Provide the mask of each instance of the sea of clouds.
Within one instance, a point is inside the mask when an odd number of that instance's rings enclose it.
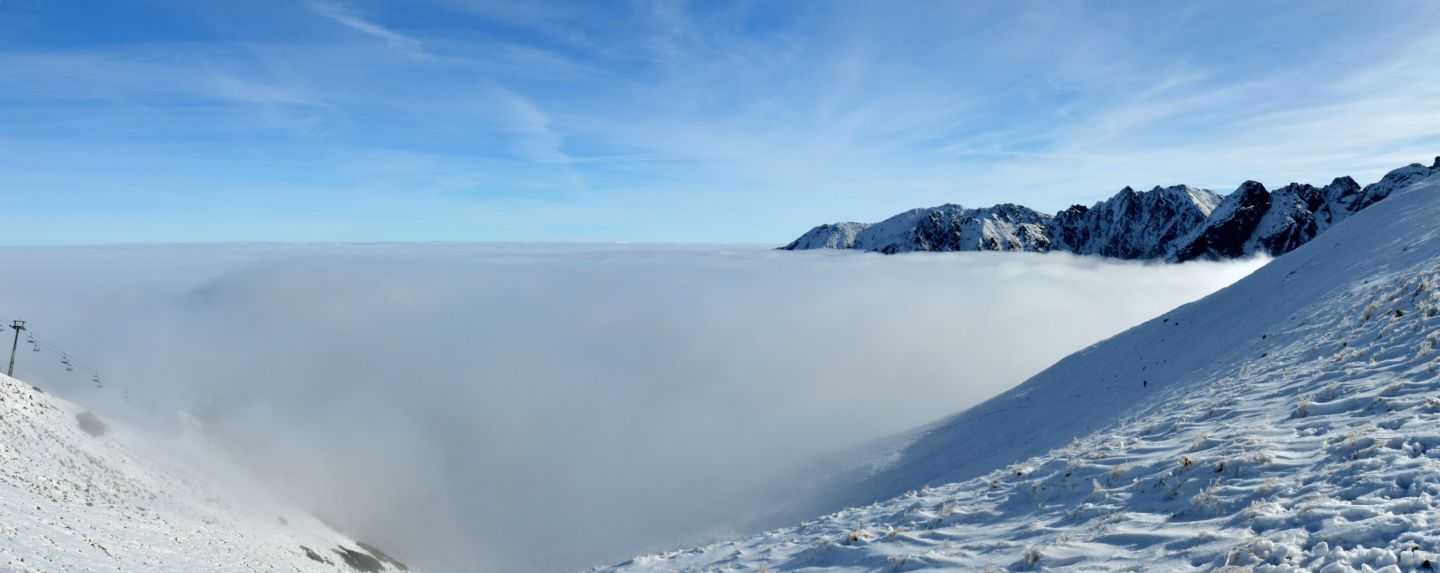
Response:
[[[633,554],[732,535],[765,523],[764,515],[821,460],[961,410],[1020,382],[1062,356],[1240,279],[1265,261],[1155,265],[1052,254],[996,253],[881,255],[845,252],[780,252],[748,246],[433,244],[413,245],[262,245],[0,248],[8,278],[0,289],[0,318],[26,318],[37,333],[100,371],[107,384],[97,390],[86,375],[65,372],[48,352],[21,354],[16,375],[96,410],[158,432],[175,432],[174,412],[183,410],[203,421],[212,439],[277,491],[347,532],[432,571],[563,570],[622,560]]]

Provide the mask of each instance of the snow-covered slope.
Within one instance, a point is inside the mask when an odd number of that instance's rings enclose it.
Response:
[[[1237,571],[1430,571],[1440,564],[1440,316],[1440,174],[1391,195],[1226,289],[1078,352],[1001,396],[914,433],[877,470],[831,482],[829,496],[852,507],[800,525],[741,540],[640,558],[606,569],[618,571],[837,570],[864,571],[948,570]]]
[[[30,572],[79,571],[193,572],[198,571],[274,571],[315,572],[404,570],[404,565],[378,550],[343,536],[309,515],[270,500],[239,480],[222,488],[188,462],[181,461],[121,426],[106,423],[83,409],[0,374],[0,571]]]
[[[1051,217],[1021,206],[1006,204],[984,209],[966,209],[953,205],[909,210],[877,224],[839,223],[815,227],[781,250],[825,248],[866,250],[888,254],[916,251],[1022,250],[1040,252],[1055,250],[1125,259],[1180,261],[1240,257],[1263,253],[1275,256],[1289,252],[1335,224],[1389,196],[1392,192],[1440,170],[1440,156],[1430,168],[1416,163],[1395,170],[1362,189],[1351,177],[1339,177],[1323,188],[1293,183],[1272,192],[1256,181],[1248,181],[1223,198],[1208,190],[1182,185],[1137,192],[1128,186],[1107,200],[1089,206],[1075,205]]]
[[[872,225],[864,223],[843,222],[834,224],[826,224],[815,227],[782,249],[787,250],[804,250],[825,248],[836,249],[849,249],[854,248],[857,235]]]

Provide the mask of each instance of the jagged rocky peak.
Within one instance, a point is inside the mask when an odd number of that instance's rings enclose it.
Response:
[[[1157,186],[1148,191],[1138,192],[1128,185],[1110,198],[1087,209],[1070,208],[1056,215],[1049,229],[1054,249],[1078,253],[1128,259],[1150,259],[1162,257],[1173,249],[1174,243],[1205,221],[1221,199],[1213,192],[1184,185],[1167,187]]]
[[[1204,223],[1181,242],[1173,257],[1177,261],[1204,259],[1237,258],[1246,255],[1245,246],[1270,206],[1271,195],[1261,183],[1252,180],[1246,182],[1225,198]]]
[[[916,226],[916,237],[920,250],[941,251],[974,251],[979,250],[1002,251],[1027,251],[1044,252],[1050,249],[1050,239],[1045,229],[1049,216],[1016,204],[1002,204],[986,209],[937,210],[931,213]]]
[[[1361,187],[1351,178],[1347,176],[1334,179],[1330,184],[1320,189],[1308,184],[1292,183],[1271,192],[1271,206],[1261,219],[1245,249],[1246,254],[1261,253],[1277,256],[1293,250],[1354,212],[1352,205],[1361,194]]]
[[[1012,203],[981,209],[968,209],[956,204],[907,211],[876,224],[844,223],[816,227],[782,249],[837,248],[891,253],[921,251],[1023,250],[1041,252],[1056,250],[1117,258],[1178,261],[1240,257],[1261,253],[1277,256],[1293,250],[1351,215],[1440,170],[1440,157],[1429,167],[1416,163],[1391,171],[1379,181],[1362,187],[1351,177],[1338,177],[1324,187],[1295,183],[1270,191],[1257,181],[1247,181],[1226,197],[1187,185],[1157,187],[1141,192],[1128,185],[1111,197],[1092,206],[1074,205],[1051,217]]]
[[[1329,185],[1322,189],[1326,196],[1327,201],[1334,205],[1344,205],[1348,207],[1360,193],[1362,188],[1354,179],[1349,176],[1336,177]]]
[[[1272,255],[1283,254],[1312,239],[1321,229],[1321,225],[1328,227],[1333,216],[1326,199],[1324,191],[1309,184],[1292,183],[1271,192],[1270,207],[1262,216],[1245,248],[1246,253],[1261,252]]]
[[[890,254],[915,251],[964,251],[997,250],[1048,251],[1050,243],[1046,228],[1050,216],[1019,205],[1004,204],[986,208],[969,209],[954,203],[931,208],[911,210],[871,226],[857,235],[853,248]]]

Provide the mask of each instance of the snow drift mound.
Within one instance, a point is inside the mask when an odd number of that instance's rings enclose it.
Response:
[[[874,503],[740,541],[635,559],[608,570],[909,570],[939,567],[961,570],[1078,570],[1429,571],[1440,566],[1440,352],[1440,176],[1430,176],[1390,196],[1230,287],[1078,352],[995,399],[914,433],[883,469],[834,481],[826,493],[837,506]]]
[[[405,570],[405,565],[374,548],[345,537],[309,515],[233,487],[223,489],[121,426],[106,424],[94,414],[0,374],[0,571],[365,571],[372,572]]]

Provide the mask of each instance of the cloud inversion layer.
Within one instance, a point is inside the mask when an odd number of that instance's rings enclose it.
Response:
[[[1149,266],[1059,255],[977,253],[894,256],[823,252],[781,253],[750,247],[468,245],[105,247],[0,251],[0,261],[28,282],[7,284],[4,312],[21,312],[37,330],[103,371],[112,383],[98,391],[35,357],[22,356],[18,374],[84,403],[111,402],[122,388],[144,403],[196,411],[241,459],[288,495],[346,531],[435,570],[550,570],[581,567],[732,532],[766,510],[757,500],[780,489],[822,457],[951,414],[1019,382],[1066,354],[1232,282],[1257,267],[1261,261]]]

